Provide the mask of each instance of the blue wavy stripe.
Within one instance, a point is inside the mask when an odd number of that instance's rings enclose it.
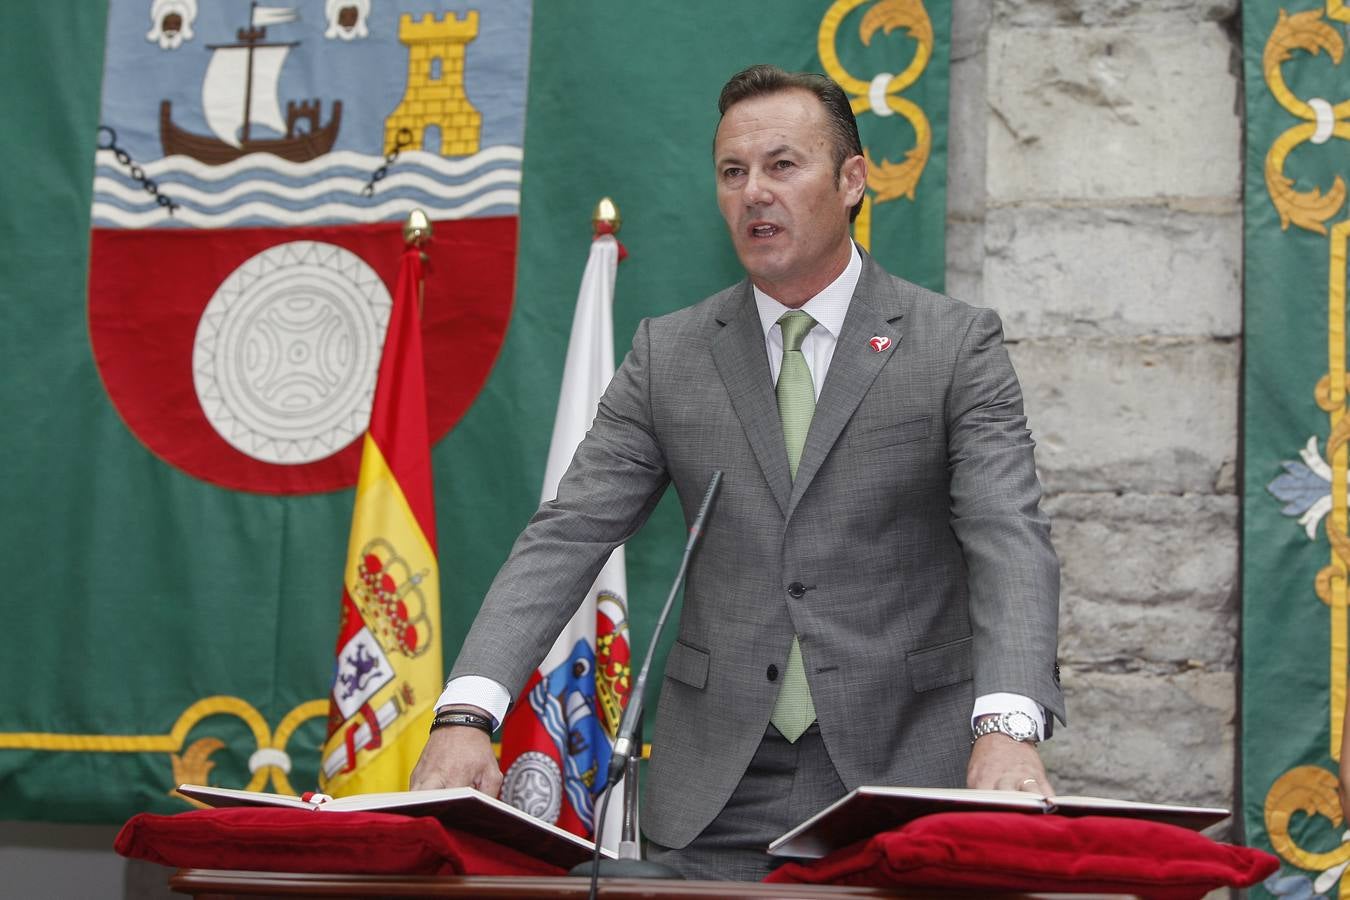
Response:
[[[594,833],[593,801],[590,793],[575,770],[575,766],[569,761],[569,775],[565,780],[565,789],[574,810],[589,833]]]
[[[565,718],[560,704],[546,689],[544,682],[540,682],[530,694],[530,706],[560,751],[566,751],[566,729]],[[567,753],[561,752],[564,757]]]
[[[330,203],[345,203],[360,207],[374,207],[391,200],[405,200],[415,205],[450,205],[463,202],[491,191],[505,188],[518,190],[518,183],[504,182],[477,186],[457,196],[451,191],[430,191],[420,187],[393,185],[377,188],[370,196],[339,190],[320,191],[303,200],[281,197],[263,190],[244,190],[226,203],[214,204],[194,202],[195,198],[166,185],[160,185],[160,192],[180,205],[209,215],[223,213],[249,202],[259,202],[278,209],[297,212]],[[138,186],[124,192],[96,194],[96,203],[131,212],[148,209],[157,205],[154,196]]]
[[[335,155],[331,165],[291,164],[265,157],[247,157],[227,166],[211,167],[177,156],[146,164],[144,171],[155,183],[160,194],[184,209],[195,211],[199,227],[214,227],[213,218],[227,219],[229,226],[283,224],[316,209],[321,217],[305,216],[306,224],[349,221],[354,210],[344,208],[339,215],[322,216],[322,208],[337,205],[359,209],[371,209],[397,201],[409,206],[429,206],[444,210],[466,205],[474,207],[467,215],[506,215],[517,213],[521,163],[515,148],[492,148],[473,158],[449,160],[423,153],[405,155],[388,167],[383,178],[371,182],[378,166],[384,165],[383,157],[347,153]],[[150,212],[162,212],[154,195],[108,152],[98,153],[94,187],[95,222],[104,227],[183,227],[182,217],[148,216]],[[231,210],[248,205],[256,208],[256,215],[229,215]],[[497,198],[486,207],[479,197],[490,194]],[[504,191],[515,192],[515,199],[502,199]]]
[[[292,187],[300,187],[339,178],[357,179],[364,184],[373,178],[381,164],[373,162],[368,166],[349,166],[337,165],[308,174],[293,175],[262,167],[247,170],[222,178],[203,178],[189,172],[147,170],[147,174],[160,184],[184,184],[206,192],[222,192],[240,184],[253,182],[268,183]],[[487,172],[500,171],[521,171],[520,163],[504,160],[488,160],[468,171],[448,173],[414,162],[399,162],[385,168],[386,178],[403,174],[419,175],[439,183],[452,184],[468,182]],[[120,164],[106,164],[101,161],[95,167],[95,176],[111,179],[127,185],[135,185],[139,182],[132,177],[130,168]]]

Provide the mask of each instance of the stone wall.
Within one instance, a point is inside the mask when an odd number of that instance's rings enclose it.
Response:
[[[1237,0],[954,0],[949,168],[948,293],[1000,311],[1022,384],[1063,572],[1060,656],[1071,721],[1043,749],[1059,791],[1233,806],[1237,684],[1239,503],[1236,488],[1241,318],[1241,14]]]

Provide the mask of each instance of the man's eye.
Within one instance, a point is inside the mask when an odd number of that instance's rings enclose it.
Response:
[[[735,167],[729,167],[723,170],[723,177],[728,179],[738,177],[743,173],[743,169]]]
[[[780,159],[775,162],[775,169],[785,169],[793,167],[794,163],[792,161],[785,159]]]

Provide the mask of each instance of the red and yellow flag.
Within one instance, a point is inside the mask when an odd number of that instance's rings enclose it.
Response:
[[[320,786],[332,795],[404,790],[421,750],[442,679],[439,580],[427,410],[418,301],[423,266],[417,247],[408,248],[402,258],[360,467],[348,547],[327,736],[321,757]]]

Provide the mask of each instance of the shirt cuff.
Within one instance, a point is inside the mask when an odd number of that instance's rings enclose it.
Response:
[[[1003,692],[980,695],[975,701],[971,718],[972,731],[976,719],[984,715],[1008,712],[1023,712],[1032,718],[1036,725],[1037,741],[1044,740],[1046,715],[1043,707],[1035,701],[1022,695]]]
[[[451,679],[435,704],[435,709],[439,710],[449,705],[464,704],[476,706],[486,711],[492,719],[494,731],[499,727],[510,705],[511,699],[510,693],[504,686],[492,679],[483,676],[467,675]]]

